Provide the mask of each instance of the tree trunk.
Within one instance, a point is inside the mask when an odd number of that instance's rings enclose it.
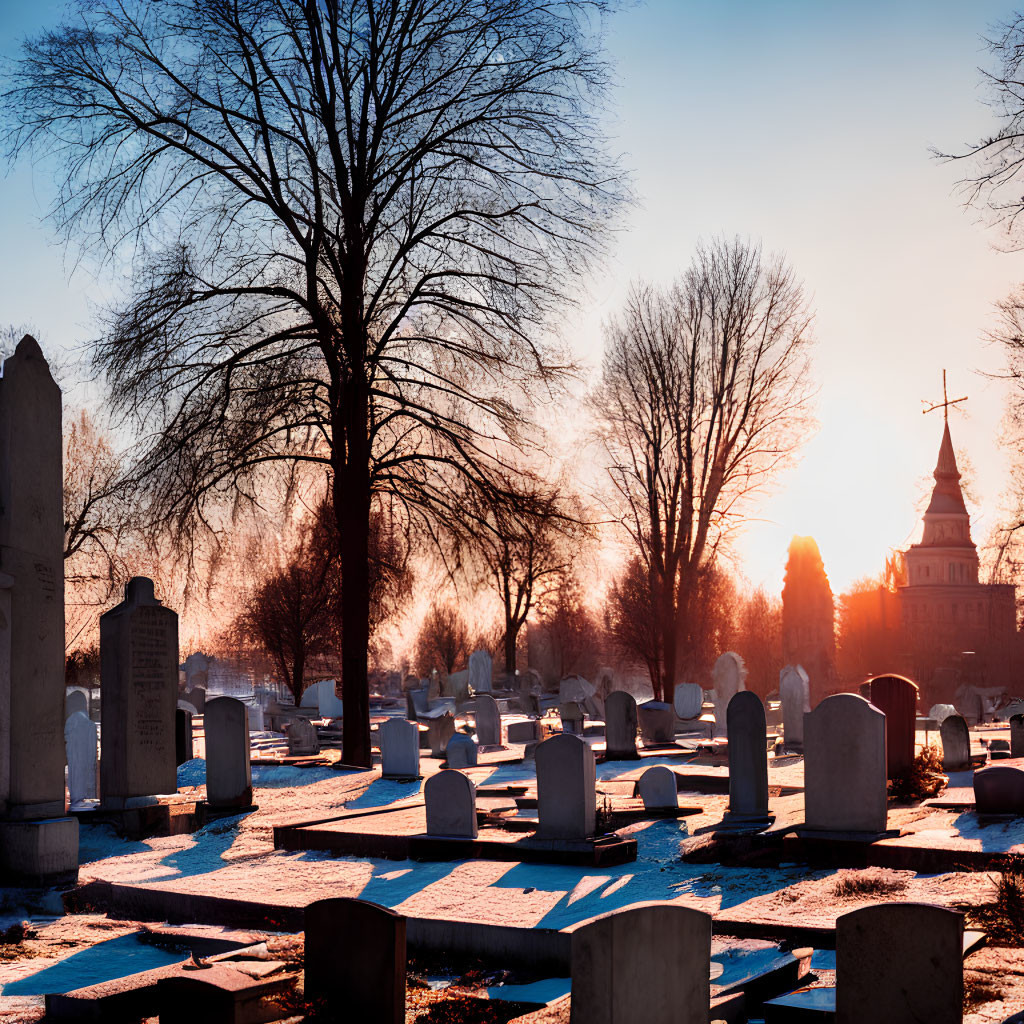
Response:
[[[511,617],[506,616],[506,624],[504,640],[504,652],[505,672],[508,677],[514,677],[516,662],[516,646],[519,627]]]
[[[304,692],[304,669],[305,651],[301,644],[293,656],[292,673],[292,688],[296,706],[301,706],[301,699]]]
[[[661,628],[663,661],[662,666],[662,692],[660,698],[663,702],[672,703],[674,699],[675,680],[678,651],[677,619],[674,606],[674,580],[661,580],[662,594]]]

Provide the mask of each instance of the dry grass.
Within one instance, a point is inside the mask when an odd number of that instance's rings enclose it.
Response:
[[[888,897],[904,892],[908,884],[906,878],[894,872],[876,868],[861,870],[840,870],[833,886],[833,894],[839,899],[864,899]]]
[[[937,796],[948,782],[948,778],[942,771],[942,758],[937,746],[929,745],[918,754],[908,771],[890,780],[888,786],[889,796],[902,801],[915,802]]]
[[[991,877],[996,889],[994,903],[966,908],[969,913],[972,922],[987,931],[990,944],[1015,947],[1024,946],[1024,860],[1015,857],[999,875]]]

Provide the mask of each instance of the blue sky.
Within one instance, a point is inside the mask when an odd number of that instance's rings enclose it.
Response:
[[[582,358],[597,365],[602,320],[619,305],[632,279],[669,280],[686,266],[696,239],[719,233],[749,235],[787,254],[815,301],[820,432],[807,444],[802,461],[762,505],[763,522],[749,526],[737,547],[749,579],[779,587],[788,539],[795,533],[814,533],[836,588],[880,567],[887,548],[910,541],[922,476],[933,468],[941,431],[938,415],[921,417],[921,400],[941,394],[941,369],[947,367],[953,392],[970,395],[966,413],[951,420],[955,444],[969,449],[976,473],[976,539],[981,540],[995,520],[1007,465],[997,445],[1003,386],[975,374],[1001,365],[999,352],[982,341],[995,302],[1024,277],[1024,255],[996,252],[997,236],[961,210],[952,189],[959,170],[931,159],[928,147],[955,148],[991,128],[976,67],[989,61],[979,36],[1013,11],[1005,2],[844,3],[651,0],[615,17],[608,37],[619,84],[611,129],[632,173],[641,204],[629,216],[609,265],[592,287],[571,336]],[[77,346],[95,333],[92,309],[113,286],[108,277],[79,266],[40,219],[53,195],[49,180],[22,163],[0,185],[0,233],[5,240],[0,277],[0,322],[34,322],[52,350]],[[21,37],[54,23],[63,5],[52,0],[0,0],[0,54],[11,55]]]

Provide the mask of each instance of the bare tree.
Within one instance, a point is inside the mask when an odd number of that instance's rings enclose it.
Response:
[[[54,214],[70,236],[132,260],[133,294],[110,313],[97,356],[118,406],[156,438],[142,466],[157,507],[187,538],[219,496],[256,499],[272,464],[324,464],[332,470],[342,563],[344,746],[348,763],[370,765],[368,685],[370,511],[377,494],[397,495],[411,518],[457,515],[435,470],[446,466],[484,485],[496,440],[519,437],[517,397],[554,382],[558,370],[538,338],[602,249],[604,230],[623,187],[601,141],[599,122],[609,74],[600,53],[601,20],[615,0],[551,3],[546,0],[253,0],[240,4],[204,0],[77,0],[74,22],[25,43],[8,91],[8,146],[13,155],[27,148],[62,165],[65,181]]]
[[[428,676],[433,669],[440,669],[449,675],[468,660],[470,652],[467,626],[456,606],[450,602],[431,604],[421,625],[416,642],[416,658],[421,674]]]
[[[595,658],[600,648],[600,631],[593,615],[584,602],[582,585],[571,567],[560,572],[544,601],[539,621],[551,641],[552,653],[557,662],[560,679],[576,672],[581,672],[584,660]]]
[[[631,537],[645,577],[656,645],[646,654],[656,695],[671,702],[694,601],[700,570],[749,511],[751,499],[789,459],[807,433],[810,388],[808,358],[811,317],[802,287],[782,259],[762,256],[761,246],[735,239],[700,246],[689,269],[670,290],[635,287],[622,314],[607,326],[602,381],[592,400],[611,482],[609,508]]]

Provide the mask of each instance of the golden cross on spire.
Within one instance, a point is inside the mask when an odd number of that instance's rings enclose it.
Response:
[[[925,414],[941,407],[944,411],[944,420],[948,424],[948,408],[952,406],[967,400],[967,396],[963,396],[952,400],[948,399],[946,379],[946,370],[943,368],[943,403],[934,403],[921,411]]]

